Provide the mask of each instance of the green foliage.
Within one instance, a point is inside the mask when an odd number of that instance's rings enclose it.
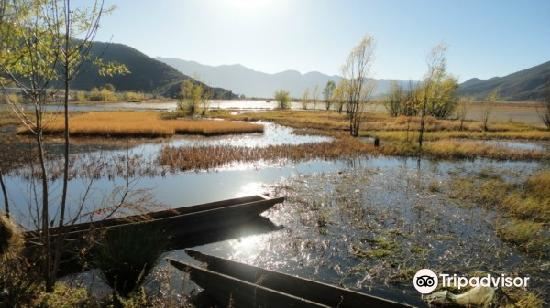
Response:
[[[94,300],[89,295],[85,288],[72,288],[63,283],[56,283],[53,292],[40,292],[33,303],[34,307],[57,307],[61,308],[82,307],[99,307],[99,303],[94,303]]]
[[[87,99],[90,101],[116,101],[119,99],[118,98],[115,92],[105,89],[101,89],[93,88],[88,94]]]
[[[327,81],[327,82],[323,91],[323,93],[325,101],[325,109],[328,111],[330,108],[335,89],[336,89],[336,83],[332,80]]]
[[[83,91],[74,91],[73,94],[73,99],[79,102],[83,102],[87,100],[87,96],[85,92]]]
[[[279,90],[274,93],[274,99],[279,102],[279,109],[283,110],[291,108],[290,107],[290,95],[288,91],[283,90]]]
[[[179,112],[185,115],[196,115],[201,109],[204,116],[208,108],[208,102],[210,98],[209,92],[205,88],[202,84],[191,79],[187,79],[182,82],[180,88],[180,99],[177,107]]]
[[[139,102],[145,100],[145,96],[144,93],[131,91],[127,91],[123,93],[123,97],[125,101],[134,102]]]

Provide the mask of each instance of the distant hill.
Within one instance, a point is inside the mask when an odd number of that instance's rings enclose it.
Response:
[[[191,61],[175,58],[159,58],[157,59],[171,66],[184,74],[191,76],[197,76],[208,85],[230,89],[239,94],[243,94],[248,97],[268,98],[272,97],[274,92],[279,89],[284,89],[290,91],[291,96],[295,98],[300,98],[305,89],[309,87],[310,93],[317,84],[319,87],[319,98],[322,98],[322,90],[328,80],[338,81],[342,78],[338,76],[330,76],[316,71],[303,74],[295,70],[288,70],[273,74],[266,73],[254,70],[238,64],[232,65],[210,66]],[[376,86],[373,96],[380,96],[389,92],[391,80],[376,80]],[[406,80],[399,81],[403,86],[408,87],[410,81]]]
[[[91,52],[92,56],[100,56],[106,62],[114,62],[126,65],[131,73],[124,75],[119,75],[111,77],[102,77],[97,73],[97,69],[90,63],[85,63],[82,68],[80,73],[71,84],[73,89],[89,90],[95,87],[99,87],[109,83],[113,84],[117,90],[126,91],[139,91],[158,94],[173,97],[181,81],[191,78],[177,70],[162,62],[147,56],[136,49],[120,44],[98,42],[94,42]],[[215,98],[222,99],[231,99],[237,96],[230,91],[219,88],[213,88]]]
[[[499,95],[503,100],[539,100],[543,98],[545,83],[550,81],[550,60],[540,65],[527,69],[522,70],[503,77],[495,77],[488,80],[481,80],[476,78],[468,80],[460,84],[458,91],[460,96],[471,96],[478,99],[483,99],[493,90],[498,89]]]

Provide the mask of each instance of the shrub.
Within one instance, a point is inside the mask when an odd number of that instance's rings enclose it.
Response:
[[[145,99],[145,95],[143,93],[139,92],[127,91],[128,92],[124,92],[123,96],[124,100],[131,102],[139,102],[144,100]]]
[[[279,109],[283,110],[288,109],[290,109],[290,95],[288,91],[282,90],[277,90],[274,95],[274,99],[279,102]]]
[[[101,89],[93,88],[88,95],[88,100],[93,101],[114,101],[118,100],[118,98],[115,92],[107,89]]]

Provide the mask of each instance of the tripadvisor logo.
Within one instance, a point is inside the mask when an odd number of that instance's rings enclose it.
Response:
[[[459,290],[466,287],[475,287],[480,286],[496,288],[509,287],[513,287],[526,288],[530,277],[514,277],[503,274],[496,276],[491,274],[481,277],[470,277],[460,276],[456,274],[451,275],[449,274],[441,273],[437,276],[432,270],[426,269],[417,271],[413,278],[413,286],[419,293],[426,294],[433,292],[437,288],[439,279],[441,281],[442,287],[454,287]]]
[[[436,288],[438,284],[438,279],[436,274],[432,271],[428,269],[424,269],[417,271],[413,278],[413,285],[416,290],[421,293],[425,294],[433,292]]]

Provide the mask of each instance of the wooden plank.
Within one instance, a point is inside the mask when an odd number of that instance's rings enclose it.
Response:
[[[260,196],[246,196],[198,205],[187,207],[183,207],[164,210],[141,215],[137,215],[121,218],[116,218],[73,225],[60,228],[51,228],[49,233],[53,235],[62,233],[65,234],[74,234],[77,232],[88,231],[92,229],[98,229],[143,222],[148,222],[155,219],[159,219],[177,217],[182,215],[189,214],[212,209],[227,207],[243,204],[248,204],[254,202],[272,200],[268,198]],[[38,238],[38,231],[30,231],[25,234],[26,239]]]
[[[206,263],[209,270],[217,272],[272,289],[333,307],[363,307],[367,306],[384,307],[412,307],[409,305],[392,301],[371,295],[346,289],[339,287],[278,272],[266,270],[246,264],[220,258],[204,254],[198,251],[187,249],[186,253],[198,260]]]
[[[215,272],[210,271],[185,263],[173,260],[168,260],[171,265],[182,271],[189,273],[191,279],[197,284],[205,289],[209,296],[213,297],[220,305],[229,305],[229,303],[238,307],[329,307],[322,304],[316,303],[288,294],[274,290],[245,281],[240,280],[230,276]]]

